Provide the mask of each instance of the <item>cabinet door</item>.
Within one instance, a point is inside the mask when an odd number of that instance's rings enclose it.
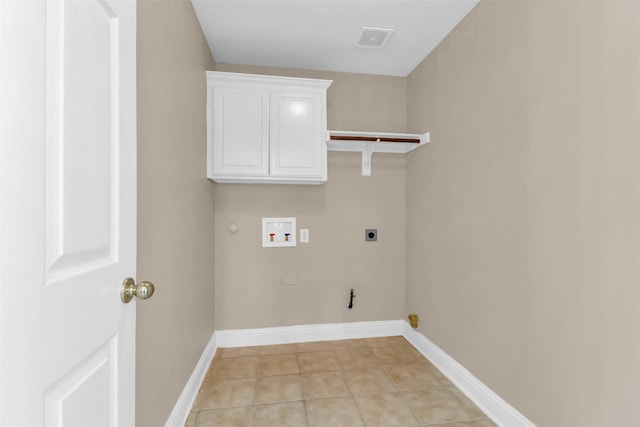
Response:
[[[213,87],[213,119],[213,176],[242,176],[260,177],[269,175],[269,95],[266,90],[254,89],[232,87]]]
[[[270,131],[271,151],[270,155],[271,177],[315,178],[321,180],[326,180],[326,151],[324,130],[326,130],[325,97],[325,92],[305,92],[273,91],[270,96]]]

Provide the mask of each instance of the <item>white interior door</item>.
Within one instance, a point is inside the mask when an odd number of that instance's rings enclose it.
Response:
[[[136,159],[136,89],[135,80],[136,6],[134,1],[94,0],[0,1],[0,426],[133,426],[134,418],[135,303],[124,305],[120,299],[120,287],[125,277],[135,275]]]

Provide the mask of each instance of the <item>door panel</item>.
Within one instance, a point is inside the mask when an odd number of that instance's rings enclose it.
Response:
[[[116,179],[118,134],[117,123],[118,114],[117,73],[118,20],[105,2],[92,1],[50,2],[47,6],[47,79],[48,89],[46,95],[47,121],[46,161],[47,239],[47,282],[66,276],[76,274],[95,265],[113,262],[115,254],[114,245],[117,231],[112,228],[117,225],[113,202],[119,198]]]
[[[75,366],[73,370],[61,378],[45,392],[45,413],[46,425],[54,427],[73,426],[88,426],[97,427],[114,425],[113,420],[117,419],[116,409],[118,405],[105,405],[104,402],[116,402],[117,354],[117,345],[116,340],[111,340],[97,351]],[[93,396],[92,400],[86,397]]]

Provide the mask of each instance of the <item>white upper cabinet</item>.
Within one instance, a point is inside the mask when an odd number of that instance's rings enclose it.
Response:
[[[207,124],[208,128],[207,172],[208,178],[221,183],[266,183],[321,184],[327,181],[326,112],[326,90],[332,81],[219,72],[207,72],[208,102]]]

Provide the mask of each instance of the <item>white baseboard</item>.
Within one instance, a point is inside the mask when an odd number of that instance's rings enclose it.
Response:
[[[397,320],[389,321],[374,321],[328,324],[299,325],[293,326],[252,329],[216,331],[218,347],[234,347],[281,344],[318,341],[365,338],[401,335],[403,330],[402,321]]]
[[[407,322],[403,320],[403,336],[471,400],[494,422],[499,426],[520,427],[535,427],[535,425],[480,381],[454,359],[423,335],[412,328]]]
[[[218,347],[216,332],[214,332],[209,342],[205,348],[174,408],[166,422],[164,427],[183,427],[185,424],[198,393],[202,385],[206,373]]]

